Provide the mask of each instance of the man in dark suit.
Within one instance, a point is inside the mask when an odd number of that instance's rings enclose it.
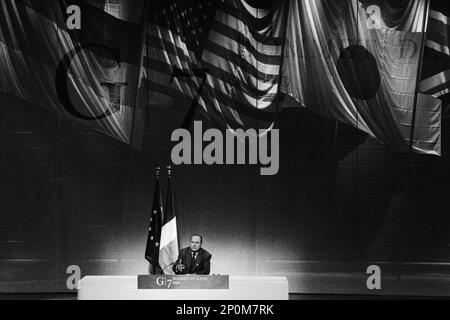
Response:
[[[201,248],[202,244],[202,236],[197,234],[191,235],[190,243],[190,247],[188,247],[181,249],[178,258],[176,262],[172,267],[173,271],[177,274],[190,274],[205,275],[209,275],[210,271],[210,266],[211,254],[207,251]]]

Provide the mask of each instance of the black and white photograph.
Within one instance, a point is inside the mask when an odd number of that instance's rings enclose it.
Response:
[[[450,300],[450,1],[439,0],[0,0],[0,300],[121,300],[172,301],[166,314],[181,318],[223,318],[248,315],[259,319],[281,317],[279,301],[323,300]]]

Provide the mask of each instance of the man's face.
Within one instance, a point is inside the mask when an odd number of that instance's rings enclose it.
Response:
[[[201,248],[202,243],[201,242],[201,238],[198,236],[192,236],[191,239],[190,246],[192,251],[196,252],[197,251]]]

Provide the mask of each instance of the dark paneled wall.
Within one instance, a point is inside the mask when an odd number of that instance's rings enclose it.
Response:
[[[378,142],[342,124],[335,135],[335,123],[302,110],[290,109],[280,114],[280,173],[275,176],[260,176],[257,166],[180,166],[174,168],[174,182],[180,243],[187,245],[190,232],[198,232],[204,235],[204,245],[213,255],[212,273],[238,275],[287,275],[291,292],[338,293],[367,293],[365,272],[368,265],[377,264],[383,269],[383,294],[449,294],[450,260],[449,169],[449,158],[414,157],[412,161],[387,149]],[[6,95],[0,95],[0,292],[66,291],[66,270],[69,265],[79,265],[83,275],[104,274],[112,275],[145,273],[147,269],[144,252],[154,184],[154,168],[157,163],[164,165],[170,161],[170,134],[183,121],[183,113],[152,106],[142,151],[133,150],[107,136]],[[162,186],[165,193],[166,177],[163,173]]]

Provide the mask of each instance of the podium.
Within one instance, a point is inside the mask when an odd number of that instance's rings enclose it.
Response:
[[[181,276],[139,276],[139,281],[137,276],[86,276],[78,282],[78,299],[81,300],[288,300],[289,296],[288,291],[288,280],[284,277],[257,277],[235,276],[203,276],[196,278],[188,278]],[[143,283],[147,283],[147,288],[143,288]],[[227,277],[225,283],[223,277]]]

